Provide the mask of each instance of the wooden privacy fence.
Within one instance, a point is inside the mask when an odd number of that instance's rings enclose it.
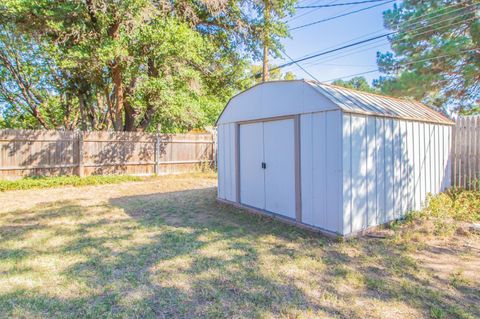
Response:
[[[59,175],[77,175],[82,176],[108,174],[157,175],[195,171],[214,164],[215,154],[215,134],[152,134],[132,132],[90,132],[68,131],[14,130],[0,130],[0,177]]]
[[[456,120],[456,125],[453,130],[452,139],[451,160],[452,186],[455,186],[468,189],[480,190],[480,116],[470,116],[458,117]]]

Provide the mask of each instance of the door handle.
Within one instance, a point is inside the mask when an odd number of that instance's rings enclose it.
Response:
[[[262,169],[266,169],[266,163],[264,162],[263,161],[261,165]]]

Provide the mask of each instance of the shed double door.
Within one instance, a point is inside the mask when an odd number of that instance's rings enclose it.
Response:
[[[291,218],[295,218],[295,146],[294,119],[281,120],[240,124],[240,198],[241,203],[247,205]]]

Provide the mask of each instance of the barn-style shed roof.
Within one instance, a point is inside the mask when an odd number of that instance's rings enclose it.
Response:
[[[345,112],[352,113],[363,114],[404,119],[453,125],[455,123],[444,115],[421,103],[411,100],[401,99],[369,93],[365,92],[313,81],[306,81],[308,83],[331,100]]]
[[[280,116],[309,113],[339,109],[343,112],[409,120],[448,125],[454,125],[454,122],[444,115],[421,103],[411,100],[401,99],[364,92],[314,81],[293,80],[291,81],[272,81],[260,83],[232,97],[218,119],[217,124],[229,123],[255,119],[259,119]]]

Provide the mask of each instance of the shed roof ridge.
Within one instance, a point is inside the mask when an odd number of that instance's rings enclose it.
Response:
[[[371,96],[378,98],[405,103],[410,103],[414,105],[418,106],[422,108],[430,113],[429,115],[437,118],[437,122],[446,121],[450,123],[450,124],[454,124],[454,121],[447,116],[441,112],[430,107],[416,100],[412,99],[401,98],[388,96],[375,93],[367,92],[359,90],[326,83],[317,81],[309,80],[304,81],[312,85],[312,84],[318,87],[325,86],[340,90],[352,92],[356,94]],[[344,106],[339,105],[340,108],[344,109]]]
[[[405,102],[414,102],[422,104],[422,103],[412,99],[394,97],[386,95],[381,95],[381,94],[363,91],[356,89],[349,88],[337,85],[335,85],[327,83],[314,81],[308,81],[306,82],[311,82],[317,84],[328,86],[336,88],[343,90],[347,90],[360,93],[361,94],[363,94],[375,96],[380,98],[384,98]]]

